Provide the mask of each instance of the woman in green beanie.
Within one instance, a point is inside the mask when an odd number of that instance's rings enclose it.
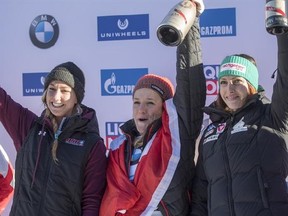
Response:
[[[203,110],[209,115],[212,123],[204,130],[199,147],[199,154],[196,171],[196,176],[193,182],[192,203],[191,216],[288,216],[288,193],[286,180],[288,175],[288,156],[287,152],[288,142],[288,99],[287,95],[288,89],[288,35],[277,36],[278,46],[278,72],[271,103],[267,99],[258,89],[258,71],[255,61],[251,56],[243,54],[228,56],[222,61],[218,77],[219,87],[219,92],[217,100]]]

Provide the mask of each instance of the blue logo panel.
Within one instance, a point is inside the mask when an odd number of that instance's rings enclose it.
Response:
[[[234,8],[224,8],[220,9],[206,9],[203,13],[200,18],[200,28],[201,36],[204,37],[217,37],[232,36],[236,36],[236,9]]]
[[[98,41],[121,40],[126,40],[145,39],[149,39],[149,15],[147,14],[142,14],[140,15],[133,15],[111,16],[103,16],[97,17],[98,27]]]
[[[44,91],[44,87],[45,77],[47,76],[48,72],[43,72],[39,73],[24,73],[22,74],[23,88],[23,96],[42,96],[42,95]]]
[[[134,69],[105,69],[101,70],[101,95],[104,96],[115,96],[132,95],[134,87],[136,83],[140,77],[146,74],[148,74],[148,69],[146,68],[138,68]]]

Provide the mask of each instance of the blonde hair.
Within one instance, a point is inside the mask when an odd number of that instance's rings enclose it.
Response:
[[[46,89],[43,94],[41,99],[43,103],[46,108],[45,109],[45,117],[49,118],[51,121],[53,129],[54,134],[55,134],[58,128],[58,125],[55,117],[47,107],[46,103],[46,99],[47,89]],[[53,144],[52,142],[52,147],[51,151],[53,160],[55,163],[58,163],[57,154],[58,143],[58,139],[54,139]]]

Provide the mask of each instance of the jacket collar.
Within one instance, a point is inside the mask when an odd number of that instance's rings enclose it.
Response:
[[[123,124],[120,128],[123,132],[125,134],[130,136],[131,138],[132,143],[136,137],[140,136],[140,135],[136,127],[135,123],[133,119],[131,119]],[[145,134],[144,135],[143,141],[143,145],[144,147],[151,138],[157,131],[162,125],[162,121],[160,117],[159,119],[157,119],[148,126]]]
[[[262,99],[261,95],[257,94],[256,94],[251,97],[251,98],[246,104],[235,112],[231,113],[224,110],[219,110],[221,109],[216,108],[215,102],[212,103],[208,106],[203,108],[203,111],[208,115],[209,115],[212,122],[219,122],[217,121],[223,122],[225,121],[232,116],[236,115],[242,112],[248,108],[256,104],[256,102]]]

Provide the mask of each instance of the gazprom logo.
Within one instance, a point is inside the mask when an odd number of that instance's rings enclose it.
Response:
[[[42,72],[38,73],[24,73],[22,74],[23,88],[23,96],[42,96],[42,95],[44,91],[44,87],[45,77],[47,76],[48,72]]]
[[[126,40],[145,39],[149,39],[149,15],[147,14],[141,14],[139,15],[132,15],[110,16],[101,16],[97,17],[98,27],[98,41],[121,40]]]
[[[101,70],[101,95],[104,96],[126,95],[132,95],[134,87],[136,83],[140,77],[146,74],[148,74],[148,69],[146,68],[138,68],[134,69],[105,69]]]
[[[234,8],[221,8],[219,9],[206,9],[201,16],[200,21],[200,32],[202,37],[217,37],[232,36],[236,36],[236,9]]]
[[[218,76],[220,65],[205,65],[204,68],[204,72],[206,80],[206,94],[209,95],[217,95],[218,91]]]

